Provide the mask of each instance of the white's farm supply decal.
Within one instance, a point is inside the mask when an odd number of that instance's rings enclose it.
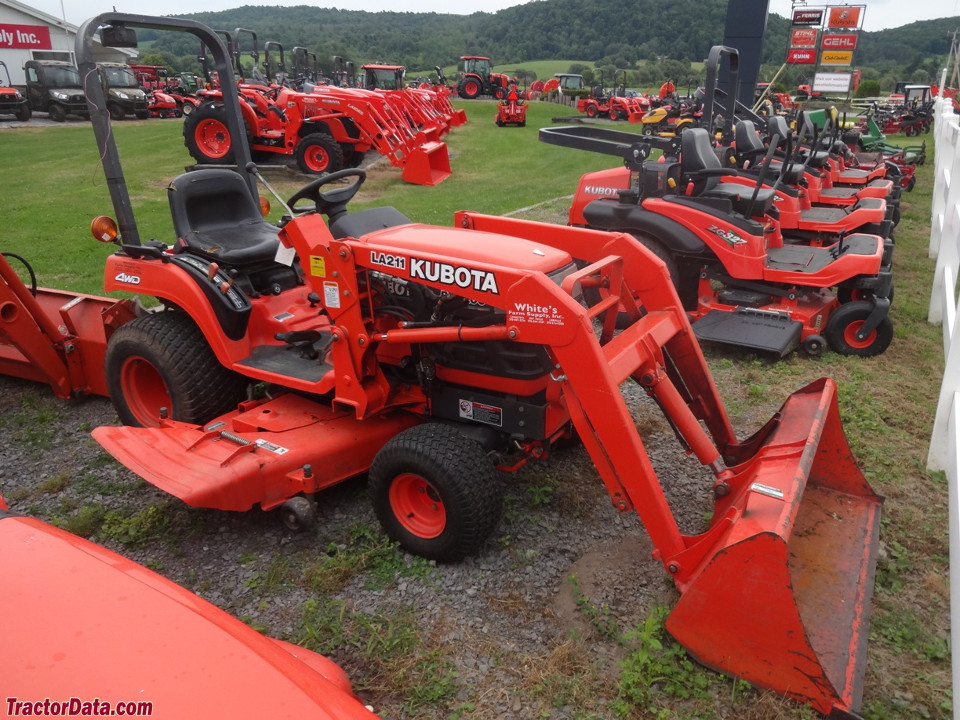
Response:
[[[564,316],[556,306],[547,306],[524,302],[514,302],[513,308],[508,309],[507,323],[523,323],[545,325],[564,325]]]

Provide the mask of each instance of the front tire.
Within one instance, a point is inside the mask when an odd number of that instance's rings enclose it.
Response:
[[[67,114],[65,107],[56,103],[49,106],[48,115],[51,120],[57,122],[65,122]]]
[[[16,115],[17,119],[21,122],[26,122],[30,120],[32,116],[32,109],[28,104],[24,103],[18,110]]]
[[[498,524],[503,508],[503,492],[492,463],[478,444],[452,427],[428,422],[403,431],[386,443],[375,458],[369,473],[369,483],[375,511],[388,536],[414,554],[437,561],[456,561],[477,552]]]
[[[160,408],[167,408],[167,415],[172,419],[190,423],[201,424],[235,407],[244,397],[247,379],[220,364],[200,329],[187,314],[181,311],[165,311],[145,314],[118,328],[109,339],[105,359],[105,370],[110,397],[123,424],[140,427],[159,426]]]
[[[328,134],[319,132],[308,135],[301,140],[296,149],[296,159],[299,169],[304,173],[316,175],[338,171],[344,167],[344,160],[341,146]]]

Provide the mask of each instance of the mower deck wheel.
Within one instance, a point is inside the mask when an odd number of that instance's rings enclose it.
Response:
[[[386,443],[375,458],[369,473],[369,481],[375,512],[388,535],[412,553],[438,561],[456,561],[477,552],[498,524],[503,509],[503,490],[490,460],[479,444],[452,427],[428,422],[403,431]]]
[[[881,354],[886,350],[893,338],[893,324],[888,316],[884,317],[878,327],[861,340],[856,335],[873,309],[873,302],[856,300],[840,305],[831,315],[827,323],[824,334],[832,350],[838,354],[865,357],[870,357]]]
[[[315,525],[317,517],[317,509],[315,501],[303,496],[295,496],[286,501],[280,508],[282,524],[289,530],[293,532],[301,532],[309,530]]]

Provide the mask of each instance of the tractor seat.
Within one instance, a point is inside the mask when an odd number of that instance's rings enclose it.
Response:
[[[210,168],[181,174],[168,185],[168,197],[174,228],[178,238],[176,252],[188,251],[220,264],[240,268],[248,268],[273,262],[279,245],[278,228],[265,220],[261,213],[258,199],[253,197],[247,184],[238,173],[230,169]]]
[[[391,206],[383,206],[341,215],[331,222],[329,228],[333,238],[340,239],[348,237],[358,238],[375,231],[400,225],[411,224],[413,221]]]
[[[723,198],[729,200],[736,212],[745,213],[750,209],[752,215],[765,214],[771,207],[776,193],[770,188],[760,188],[750,208],[755,188],[735,183],[722,183],[720,174],[706,174],[722,170],[722,164],[711,143],[708,131],[703,128],[691,128],[682,133],[680,155],[682,179],[681,187],[690,189],[685,191],[687,195],[709,198]]]

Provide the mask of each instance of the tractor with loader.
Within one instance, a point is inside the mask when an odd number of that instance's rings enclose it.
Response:
[[[841,425],[834,382],[824,378],[792,394],[774,417],[748,438],[737,438],[663,261],[628,233],[565,227],[459,211],[451,228],[414,223],[393,207],[348,210],[366,175],[356,168],[316,178],[289,197],[279,226],[262,220],[257,181],[268,189],[243,145],[237,146],[237,169],[204,168],[175,177],[167,189],[174,229],[170,240],[141,240],[96,72],[93,45],[134,44],[136,28],[190,31],[210,47],[223,84],[233,85],[229,53],[212,30],[195,21],[108,13],[86,21],[78,31],[77,54],[116,219],[95,219],[94,236],[113,246],[105,267],[105,287],[159,298],[160,308],[148,312],[126,299],[105,329],[106,353],[93,357],[124,426],[96,428],[93,437],[127,468],[190,505],[238,511],[278,508],[288,527],[309,525],[326,488],[357,475],[368,475],[374,509],[389,536],[417,555],[449,562],[480,551],[497,526],[504,500],[497,474],[549,456],[557,442],[576,437],[589,454],[617,510],[638,513],[680,598],[666,623],[670,632],[703,664],[799,700],[834,718],[856,718],[861,700],[882,499],[872,491],[850,452]],[[715,510],[699,532],[682,532],[632,417],[627,384],[661,408],[677,433],[677,453],[696,455]],[[50,353],[83,365],[83,348],[66,353],[62,305],[26,342],[49,333]],[[244,123],[238,97],[228,94],[223,121],[238,136]],[[12,301],[2,307],[5,321],[30,311]]]

